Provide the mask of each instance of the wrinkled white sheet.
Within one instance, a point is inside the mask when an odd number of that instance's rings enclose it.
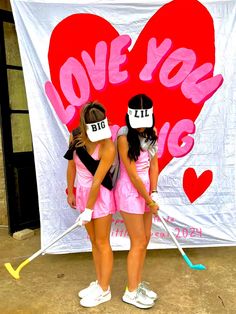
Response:
[[[236,98],[236,6],[235,1],[208,1],[202,1],[213,17],[215,28],[216,59],[215,72],[223,74],[224,80],[223,86],[206,102],[202,111],[195,123],[197,130],[194,136],[195,144],[191,152],[183,158],[173,159],[160,175],[159,184],[162,212],[168,220],[172,230],[184,247],[196,247],[227,246],[236,245],[236,190],[235,186],[236,162],[236,108],[235,104]],[[42,247],[74,223],[77,215],[67,204],[65,194],[67,161],[62,157],[67,147],[69,133],[66,128],[57,117],[44,92],[44,83],[50,78],[47,55],[51,32],[57,23],[67,16],[76,13],[91,13],[104,17],[117,28],[120,34],[126,33],[128,28],[133,43],[146,22],[160,7],[169,1],[107,1],[37,0],[11,0],[19,43],[24,73],[33,140],[38,189],[41,226]],[[192,204],[188,201],[182,187],[182,178],[184,169],[194,166],[200,174],[206,167],[214,172],[214,179],[208,190]],[[65,253],[90,251],[91,249],[84,227],[71,233],[48,250],[49,253]],[[111,242],[114,250],[125,250],[129,248],[129,242],[124,225],[118,213],[114,218],[111,234]],[[153,234],[148,248],[167,248],[174,247],[171,238],[167,235],[160,222],[155,219],[152,230]]]

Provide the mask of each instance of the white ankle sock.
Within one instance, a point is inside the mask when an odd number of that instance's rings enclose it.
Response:
[[[99,289],[100,287],[101,292],[105,293],[110,292],[110,287],[109,285],[107,290],[103,290],[102,288],[98,283]]]
[[[126,287],[126,293],[127,291],[130,296],[135,296],[137,291],[137,289],[136,289],[133,291],[129,291],[128,287]]]

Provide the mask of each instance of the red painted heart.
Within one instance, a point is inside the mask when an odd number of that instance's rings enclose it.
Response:
[[[122,65],[120,71],[127,71],[129,76],[127,81],[120,84],[111,84],[106,76],[106,84],[104,90],[96,90],[91,83],[90,100],[97,100],[104,104],[107,109],[110,121],[114,124],[124,125],[128,99],[138,93],[144,93],[150,96],[154,102],[154,110],[156,118],[156,126],[159,131],[164,124],[169,121],[171,129],[179,120],[186,119],[195,120],[199,114],[204,103],[195,104],[184,96],[180,88],[180,84],[174,88],[168,88],[160,83],[159,73],[164,61],[163,59],[154,71],[152,81],[148,82],[140,80],[139,75],[147,61],[147,48],[150,38],[156,38],[158,46],[165,38],[171,39],[172,43],[170,53],[179,48],[184,47],[193,50],[197,57],[195,68],[209,61],[213,66],[215,61],[214,38],[214,30],[212,18],[204,6],[196,0],[174,0],[159,9],[148,22],[140,34],[134,46],[130,52],[127,51],[127,63]],[[71,105],[66,98],[62,90],[60,80],[60,68],[71,56],[84,65],[81,55],[82,51],[86,51],[94,60],[96,44],[101,41],[107,43],[108,51],[108,60],[110,52],[109,48],[111,43],[119,34],[109,22],[98,16],[90,14],[74,14],[61,21],[52,32],[48,56],[51,76],[51,80],[61,100],[61,104],[66,108]],[[69,130],[78,125],[78,116],[68,123],[71,117],[72,111],[63,109],[61,114]],[[166,166],[173,157],[167,148],[159,162],[160,171]],[[76,94],[80,96],[80,89],[74,78],[73,87]],[[178,65],[170,74],[174,77],[181,65]],[[212,72],[204,78],[212,77]]]
[[[213,175],[212,171],[208,170],[204,171],[200,176],[198,176],[193,168],[189,168],[185,170],[183,178],[183,188],[187,196],[191,203],[192,203],[204,193],[210,185],[212,181],[213,177]]]

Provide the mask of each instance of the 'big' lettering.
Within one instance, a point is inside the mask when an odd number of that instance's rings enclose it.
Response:
[[[96,131],[100,130],[105,128],[105,122],[104,121],[100,121],[102,122],[98,122],[97,124],[91,124],[92,130],[93,132]]]

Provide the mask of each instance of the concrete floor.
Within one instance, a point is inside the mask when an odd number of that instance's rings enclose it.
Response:
[[[0,314],[22,314],[51,313],[55,314],[90,313],[166,313],[189,313],[193,314],[220,313],[236,314],[236,247],[193,249],[186,249],[186,252],[193,263],[204,263],[208,269],[204,271],[196,271],[188,268],[177,250],[154,250],[148,251],[144,274],[145,280],[151,282],[151,286],[159,293],[160,299],[152,309],[146,310],[141,310],[122,302],[121,298],[126,282],[126,258],[127,252],[114,252],[115,259],[114,270],[111,284],[112,294],[112,300],[95,308],[87,309],[80,307],[77,295],[77,291],[88,285],[90,281],[94,280],[94,272],[91,253],[86,253],[59,255],[47,255],[39,257],[26,266],[21,272],[21,280],[15,280],[10,276],[3,265],[6,262],[10,262],[15,268],[24,260],[40,248],[39,230],[36,231],[36,235],[29,239],[18,241],[9,236],[6,229],[0,229]]]

